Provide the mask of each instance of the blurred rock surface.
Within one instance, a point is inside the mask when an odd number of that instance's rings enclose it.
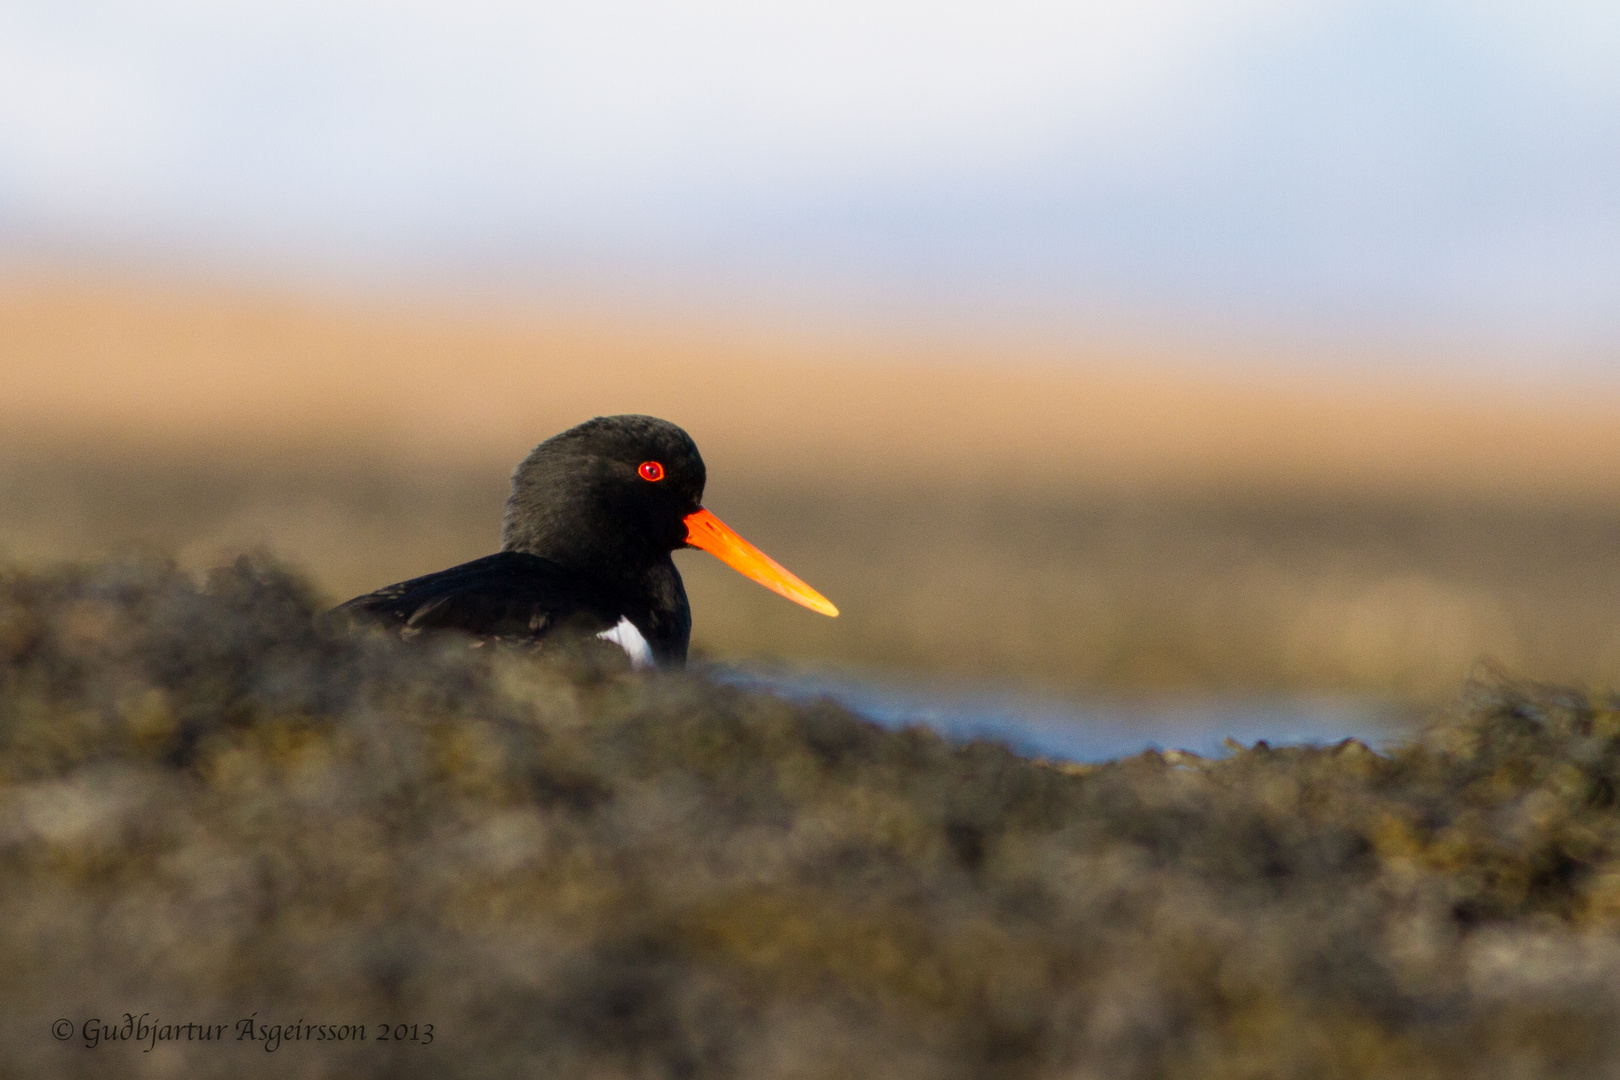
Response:
[[[1559,689],[1480,680],[1414,742],[1382,757],[1353,741],[1328,749],[1242,749],[1220,760],[1150,754],[1096,767],[1053,767],[986,743],[951,745],[925,730],[886,731],[829,705],[805,707],[682,675],[632,676],[609,650],[540,657],[324,635],[313,590],[270,558],[244,558],[198,582],[162,558],[4,572],[0,588],[0,1072],[24,1076],[1091,1077],[1531,1077],[1616,1075],[1620,1060],[1620,702]],[[76,1030],[92,1016],[114,1024],[127,1011],[169,1024],[229,1024],[224,1042],[85,1043]],[[365,1042],[290,1038],[312,1024],[368,1026]],[[434,1041],[379,1042],[381,1025],[433,1025]],[[279,1044],[236,1039],[236,1023],[282,1026]]]

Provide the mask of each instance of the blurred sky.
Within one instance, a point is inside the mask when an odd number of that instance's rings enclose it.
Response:
[[[1360,327],[1610,349],[1620,342],[1620,2],[1210,0],[742,3],[341,0],[0,0],[0,242],[16,256],[64,251],[220,257],[246,264],[488,268],[802,292],[863,305],[1003,309],[1065,319],[1124,312],[1146,319],[1278,322],[1337,331]]]

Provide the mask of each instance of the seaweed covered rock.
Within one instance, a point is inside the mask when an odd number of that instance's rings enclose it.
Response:
[[[1093,768],[1032,763],[995,744],[949,745],[925,730],[885,731],[829,704],[803,707],[685,675],[633,676],[611,648],[552,657],[324,633],[310,588],[271,560],[243,559],[199,584],[162,561],[136,559],[0,576],[0,1070],[24,1076],[1157,1077],[1519,1077],[1616,1075],[1620,1061],[1620,708],[1611,700],[1501,681],[1471,685],[1449,715],[1388,756],[1361,746],[1238,750],[1219,760],[1151,753]]]

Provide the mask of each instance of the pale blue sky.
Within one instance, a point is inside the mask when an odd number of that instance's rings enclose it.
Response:
[[[205,255],[240,264],[477,267],[696,283],[716,291],[762,287],[860,305],[1002,309],[1083,321],[1089,314],[1475,336],[1611,348],[1620,342],[1620,3],[1246,0],[757,3],[282,0],[0,1],[0,241],[18,252],[55,249]]]

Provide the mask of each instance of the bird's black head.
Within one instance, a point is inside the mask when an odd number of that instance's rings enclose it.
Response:
[[[686,517],[700,509],[706,478],[705,465],[692,439],[678,426],[651,416],[621,415],[592,419],[542,442],[516,468],[503,522],[502,549],[533,553],[567,566],[605,576],[662,561],[687,541]]]
[[[799,604],[830,616],[838,611],[828,600],[737,534],[701,505],[706,477],[705,466],[691,438],[677,426],[650,416],[624,415],[593,419],[540,443],[516,469],[503,523],[503,550],[531,553],[592,577],[629,600],[646,603],[650,611],[667,613],[682,643],[689,623],[686,597],[670,553],[686,545],[708,551],[737,571]]]

